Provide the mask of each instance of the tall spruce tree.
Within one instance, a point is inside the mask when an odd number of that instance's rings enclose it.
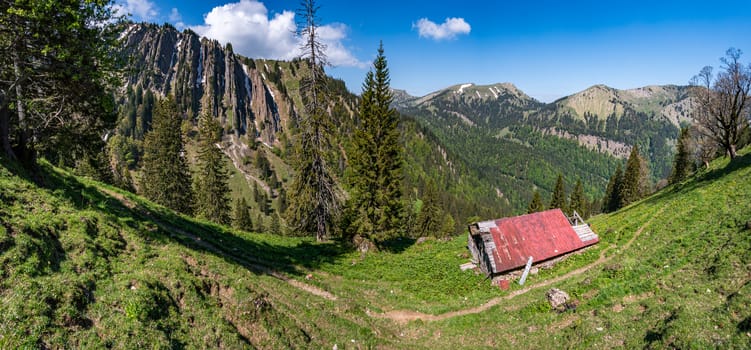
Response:
[[[279,193],[277,201],[278,201],[278,211],[280,215],[284,214],[288,206],[287,197],[286,192],[283,187],[280,186]]]
[[[606,194],[603,200],[603,212],[613,212],[619,209],[621,204],[620,195],[623,179],[623,173],[622,168],[620,164],[617,165],[616,171],[610,178],[606,190]]]
[[[444,222],[444,212],[441,207],[437,189],[433,180],[429,180],[425,185],[425,189],[422,197],[422,206],[416,220],[416,225],[415,229],[420,236],[440,236],[440,230]]]
[[[643,161],[639,153],[638,145],[634,145],[627,162],[623,177],[622,185],[620,189],[620,201],[619,208],[622,208],[642,198],[642,184],[641,180],[643,171]]]
[[[685,180],[694,170],[695,163],[692,157],[692,151],[690,148],[690,144],[691,136],[689,127],[683,127],[677,142],[677,148],[675,157],[673,163],[673,168],[672,173],[669,179],[669,183],[673,184]]]
[[[234,206],[233,212],[232,223],[233,228],[246,231],[250,231],[254,229],[247,202],[244,197],[236,199]]]
[[[270,213],[271,208],[269,204],[269,200],[267,195],[265,191],[262,191],[260,195],[260,199],[257,203],[258,207],[262,214],[267,216],[271,214]]]
[[[255,223],[255,228],[256,232],[263,232],[265,231],[265,227],[263,222],[263,218],[261,213],[259,213],[256,218]]]
[[[563,179],[562,174],[559,174],[553,191],[549,208],[550,209],[560,208],[563,212],[567,212],[566,194],[565,187]]]
[[[228,183],[229,176],[222,152],[217,146],[221,139],[221,127],[217,120],[211,117],[207,112],[203,112],[199,118],[198,143],[197,170],[194,175],[195,215],[220,224],[230,224],[228,196],[230,191]]]
[[[403,153],[399,142],[398,115],[391,105],[393,99],[390,87],[390,78],[382,42],[378,50],[378,54],[373,64],[374,70],[366,74],[360,107],[359,124],[355,132],[353,142],[354,146],[353,155],[350,159],[349,183],[352,187],[352,195],[350,205],[357,212],[353,224],[358,234],[372,241],[381,241],[398,235],[403,228],[402,197],[401,189]]]
[[[187,214],[192,214],[193,196],[191,185],[191,178],[184,151],[181,129],[181,118],[173,97],[170,95],[156,103],[153,118],[151,131],[145,134],[142,176],[140,183],[141,192],[145,197],[174,210]]]
[[[319,242],[328,236],[334,221],[340,213],[342,197],[332,169],[327,159],[331,153],[331,134],[334,128],[327,110],[329,103],[327,91],[327,83],[323,68],[327,63],[324,51],[325,45],[321,43],[318,32],[319,28],[317,13],[318,7],[313,0],[302,0],[302,7],[298,12],[303,21],[298,27],[303,41],[301,49],[308,64],[309,75],[302,79],[300,90],[305,108],[305,114],[299,122],[300,133],[296,136],[295,157],[294,162],[295,178],[291,185],[290,204],[286,212],[289,222],[296,229],[305,233],[313,233]]]
[[[253,193],[253,200],[258,204],[262,203],[261,202],[261,193],[257,182],[254,182]]]
[[[650,174],[649,162],[646,158],[639,156],[640,167],[639,178],[639,198],[644,198],[652,193],[652,184]]]
[[[533,194],[533,197],[527,209],[527,213],[529,214],[543,211],[545,208],[540,194],[539,191],[535,190]]]
[[[572,216],[575,210],[581,217],[585,218],[587,217],[588,207],[587,201],[584,195],[583,184],[582,186],[581,180],[577,180],[577,182],[574,188],[571,193],[569,203],[569,214]]]
[[[281,224],[279,216],[275,213],[271,215],[271,221],[269,229],[270,233],[278,235],[280,235],[283,233]]]

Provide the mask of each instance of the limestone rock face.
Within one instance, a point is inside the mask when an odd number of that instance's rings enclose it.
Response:
[[[263,142],[272,146],[278,139],[277,135],[282,129],[282,121],[289,117],[280,115],[279,103],[285,104],[283,111],[289,112],[287,96],[282,94],[273,83],[267,80],[264,71],[268,71],[269,65],[263,64],[256,68],[256,61],[233,53],[230,45],[223,47],[219,42],[200,37],[190,30],[180,32],[170,26],[159,26],[147,24],[130,24],[122,35],[125,58],[131,63],[123,80],[127,86],[150,90],[159,95],[173,94],[180,108],[188,118],[195,120],[200,113],[209,113],[220,121],[226,132],[238,135],[248,135],[250,139],[259,138]]]

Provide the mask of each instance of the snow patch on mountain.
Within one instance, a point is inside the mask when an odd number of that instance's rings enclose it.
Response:
[[[203,45],[201,45],[200,50],[198,66],[197,70],[196,87],[200,87],[200,86],[204,81],[205,83],[205,79],[203,75],[203,68],[204,54],[204,50]]]
[[[250,77],[249,79],[250,75],[249,69],[246,64],[242,64],[242,68],[245,74],[244,79],[244,83],[247,94],[249,97],[252,96],[251,92]],[[251,97],[250,101],[251,107],[252,105],[252,99]]]
[[[472,86],[475,84],[469,83],[467,84],[462,84],[456,92],[456,94],[462,94],[464,93],[464,89]]]
[[[497,88],[493,87],[488,88],[493,95],[495,99],[497,99],[499,94],[500,94],[500,91],[496,92],[495,89]]]

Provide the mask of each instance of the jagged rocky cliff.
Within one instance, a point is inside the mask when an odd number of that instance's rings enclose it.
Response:
[[[227,132],[257,138],[268,144],[275,144],[278,134],[294,109],[287,95],[280,92],[278,87],[265,76],[270,67],[262,60],[257,61],[235,54],[230,45],[223,47],[219,42],[200,37],[190,30],[179,32],[174,27],[145,24],[130,24],[123,34],[124,53],[129,61],[129,69],[124,79],[127,86],[149,90],[161,96],[172,94],[188,118],[193,120],[201,113],[209,113],[219,119]],[[275,76],[279,77],[279,72],[272,72]],[[263,64],[257,69],[256,62]]]
[[[189,30],[180,32],[170,25],[128,24],[122,35],[124,56],[130,61],[124,77],[122,90],[118,100],[120,104],[118,130],[109,140],[109,159],[116,183],[138,189],[138,174],[143,137],[148,133],[153,106],[160,97],[173,94],[186,121],[183,125],[187,152],[190,158],[194,152],[196,120],[200,113],[209,113],[222,123],[224,130],[223,141],[219,145],[237,170],[231,169],[234,174],[232,198],[246,197],[255,223],[268,228],[276,214],[283,212],[286,186],[295,175],[289,164],[299,111],[303,110],[299,88],[300,82],[309,71],[304,61],[298,60],[288,62],[247,58],[233,53],[232,47],[201,37]],[[403,187],[413,204],[421,200],[428,182],[441,187],[440,202],[459,231],[468,217],[496,207],[511,212],[508,199],[496,195],[496,191],[482,191],[490,187],[483,184],[450,154],[446,152],[440,141],[410,118],[405,118],[401,124],[406,163]],[[332,139],[336,152],[331,155],[337,177],[343,180],[346,167],[347,152],[351,147],[351,139],[357,124],[358,97],[352,94],[341,80],[329,78],[326,85],[330,94],[329,111],[337,126]],[[268,196],[259,196],[256,192],[265,192]],[[413,220],[417,213],[409,212]]]

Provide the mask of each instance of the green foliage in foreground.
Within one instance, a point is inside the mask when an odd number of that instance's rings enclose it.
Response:
[[[237,236],[225,228],[187,218],[135,196],[73,176],[43,163],[41,167],[42,188],[30,180],[22,171],[3,160],[0,167],[0,295],[0,348],[183,348],[291,348],[348,341],[353,338],[365,342],[370,336],[370,327],[327,314],[333,307],[329,301],[298,290],[253,264],[253,259],[273,261],[281,268],[295,264],[297,258],[312,261],[327,245],[312,246],[309,240],[282,240],[278,237],[253,235],[253,240]],[[361,312],[353,311],[351,318],[361,317]],[[294,276],[296,270],[290,267],[285,270]]]
[[[669,178],[669,182],[672,184],[685,180],[695,170],[694,155],[690,153],[695,150],[691,150],[691,129],[688,127],[683,127],[677,142],[676,153],[674,159],[672,172]]]
[[[233,212],[232,225],[234,229],[240,230],[244,230],[248,231],[252,230],[253,226],[252,220],[250,216],[248,205],[244,197],[235,200],[234,208]]]
[[[743,149],[735,161],[719,160],[697,175],[611,214],[593,217],[591,223],[601,243],[530,276],[524,288],[512,282],[511,291],[500,291],[474,271],[460,271],[458,265],[467,261],[466,236],[447,241],[431,239],[420,243],[406,239],[386,242],[384,252],[364,255],[346,250],[336,242],[317,243],[311,238],[290,238],[241,232],[186,218],[139,198],[43,165],[44,188],[33,184],[11,166],[0,167],[0,276],[0,348],[40,347],[191,348],[332,348],[335,343],[340,348],[537,348],[751,348],[751,212],[748,202],[751,192],[751,152]],[[431,321],[422,320],[398,322],[373,316],[382,312],[405,310],[402,315],[421,313],[435,315],[480,306],[490,301],[492,306],[481,312]],[[554,286],[570,293],[577,311],[559,312],[550,309],[544,293]],[[269,274],[269,270],[337,297],[333,301],[314,295]],[[565,279],[536,288],[539,284],[578,270]]]
[[[553,191],[550,203],[548,208],[551,209],[559,208],[565,212],[568,211],[567,207],[565,186],[563,182],[563,178],[560,173],[557,178],[555,187]]]

